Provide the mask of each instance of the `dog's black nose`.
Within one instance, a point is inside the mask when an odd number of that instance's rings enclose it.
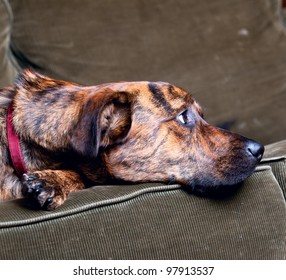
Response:
[[[264,146],[255,141],[249,140],[246,145],[246,148],[249,153],[259,161],[261,160],[264,152]]]

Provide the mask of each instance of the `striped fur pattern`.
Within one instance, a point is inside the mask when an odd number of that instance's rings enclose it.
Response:
[[[263,153],[263,146],[254,141],[210,125],[204,120],[202,109],[190,94],[178,87],[162,82],[122,82],[91,86],[83,86],[73,83],[52,79],[27,69],[17,79],[14,86],[1,89],[0,94],[0,200],[16,199],[24,197],[39,208],[51,210],[61,205],[71,192],[98,184],[153,182],[178,183],[188,186],[191,190],[202,189],[214,189],[219,186],[236,185],[245,179],[253,172]],[[6,134],[6,121],[7,109],[12,100],[14,105],[13,118],[14,126],[21,140],[21,147],[25,163],[29,172],[21,178],[17,177],[11,163]]]

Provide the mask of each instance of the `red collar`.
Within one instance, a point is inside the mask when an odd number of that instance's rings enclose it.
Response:
[[[7,131],[8,145],[12,161],[12,163],[17,174],[18,174],[19,178],[21,178],[24,173],[27,173],[27,169],[24,162],[21,150],[20,144],[20,140],[14,128],[13,122],[12,122],[13,102],[9,105],[7,116],[7,123],[6,127]]]

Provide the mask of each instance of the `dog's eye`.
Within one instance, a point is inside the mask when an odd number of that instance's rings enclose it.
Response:
[[[193,126],[194,124],[194,118],[190,110],[188,109],[184,111],[177,116],[177,121],[181,124],[185,126]]]

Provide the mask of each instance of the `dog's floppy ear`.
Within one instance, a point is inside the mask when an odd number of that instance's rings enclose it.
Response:
[[[87,98],[80,118],[71,138],[71,144],[73,149],[84,156],[96,157],[100,148],[103,147],[120,142],[125,138],[129,131],[131,124],[131,109],[130,102],[128,99],[128,94],[124,92],[98,92]]]

